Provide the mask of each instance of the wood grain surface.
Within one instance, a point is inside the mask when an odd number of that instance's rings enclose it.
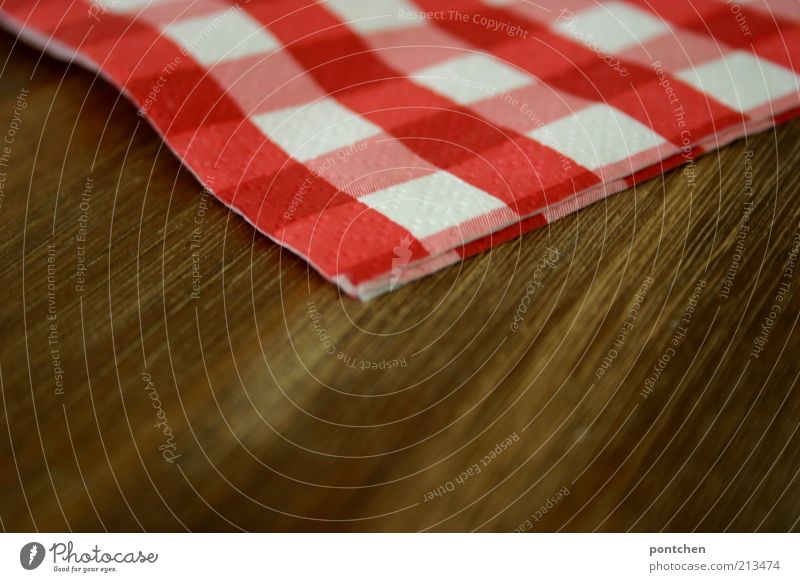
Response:
[[[302,261],[266,239],[207,195],[120,93],[88,72],[51,60],[3,35],[0,110],[1,168],[0,197],[2,291],[0,367],[0,522],[7,531],[181,531],[185,530],[456,531],[783,531],[800,529],[799,273],[789,263],[800,242],[800,121],[744,139],[696,161],[693,173],[674,171],[366,304],[342,296]]]

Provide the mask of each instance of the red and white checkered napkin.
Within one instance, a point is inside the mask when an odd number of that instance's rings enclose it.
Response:
[[[766,128],[799,112],[800,6],[796,0],[671,0],[667,2],[568,0],[330,0],[321,3],[284,0],[48,0],[5,0],[0,8],[3,22],[29,41],[95,69],[124,90],[182,160],[217,197],[275,241],[307,259],[322,274],[350,294],[366,299],[555,219],[752,131]]]

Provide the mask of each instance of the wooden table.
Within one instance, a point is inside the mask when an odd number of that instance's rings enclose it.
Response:
[[[783,531],[800,529],[800,391],[798,384],[800,273],[786,268],[799,240],[800,121],[748,138],[697,160],[694,181],[680,169],[366,304],[352,300],[204,193],[133,107],[110,86],[83,70],[53,61],[3,35],[1,134],[8,138],[0,204],[2,287],[0,518],[5,530],[282,530]]]

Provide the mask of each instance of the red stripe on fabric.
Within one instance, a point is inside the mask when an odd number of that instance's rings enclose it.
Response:
[[[131,97],[146,113],[187,166],[225,203],[235,207],[263,232],[279,240],[287,227],[285,241],[304,255],[328,277],[344,275],[353,281],[368,280],[391,268],[392,248],[403,240],[408,241],[415,260],[428,256],[428,252],[408,231],[344,193],[291,158],[253,126],[219,84],[187,54],[153,28],[123,16],[100,14],[98,24],[86,27],[87,5],[73,5],[62,23],[52,17],[53,11],[33,12],[37,27],[48,28],[59,41],[70,46],[81,45],[81,52],[103,67],[103,71],[124,86]],[[15,18],[27,20],[26,3],[17,3],[12,13]],[[310,181],[296,205],[292,203],[306,179]]]
[[[410,240],[415,258],[429,255],[420,243],[407,231],[338,189],[306,166],[292,159],[264,136],[248,121],[241,123],[215,124],[169,138],[170,144],[200,178],[226,204],[234,207],[243,214],[260,230],[279,240],[284,237],[284,228],[287,243],[301,252],[329,278],[344,274],[352,281],[366,280],[379,274],[385,267],[386,247],[382,247],[376,234],[373,241],[365,244],[370,229],[384,233],[395,246],[403,239]],[[350,231],[339,231],[331,222],[342,220],[344,216],[359,217],[352,222]],[[341,249],[337,263],[325,248]],[[327,237],[323,243],[312,234],[311,230],[316,230],[316,236]]]

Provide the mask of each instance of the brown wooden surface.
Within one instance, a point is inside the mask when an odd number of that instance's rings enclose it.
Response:
[[[800,516],[800,391],[798,384],[800,273],[792,279],[758,359],[750,354],[776,295],[800,220],[798,189],[800,121],[742,140],[698,161],[695,188],[679,169],[456,266],[365,304],[340,296],[336,289],[210,198],[200,230],[200,299],[192,299],[192,231],[202,203],[201,188],[117,91],[85,71],[58,63],[4,36],[0,140],[6,135],[20,90],[29,90],[19,131],[13,137],[0,210],[2,287],[0,370],[3,413],[0,417],[0,517],[4,530],[512,530],[529,520],[534,530],[797,530]],[[647,399],[640,394],[686,311],[698,279],[707,282],[687,332]],[[745,208],[746,150],[753,150],[753,212],[728,299],[721,294]],[[510,326],[546,247],[557,249],[559,258],[541,279],[517,332]],[[82,199],[88,180],[91,197],[87,214],[85,291],[76,291]],[[623,342],[614,343],[647,276],[654,279]],[[157,406],[173,432],[177,461],[164,462]],[[55,320],[48,320],[48,245],[54,245],[52,280]],[[361,362],[401,359],[406,367],[360,371]],[[52,348],[57,347],[63,373],[63,395],[56,392]],[[532,516],[564,487],[570,491],[536,521]],[[497,444],[515,433],[510,446],[482,465]],[[595,373],[613,348],[617,356],[598,380]],[[57,344],[49,343],[50,323],[56,323]],[[477,463],[481,472],[455,479]],[[426,491],[447,491],[426,501]]]

